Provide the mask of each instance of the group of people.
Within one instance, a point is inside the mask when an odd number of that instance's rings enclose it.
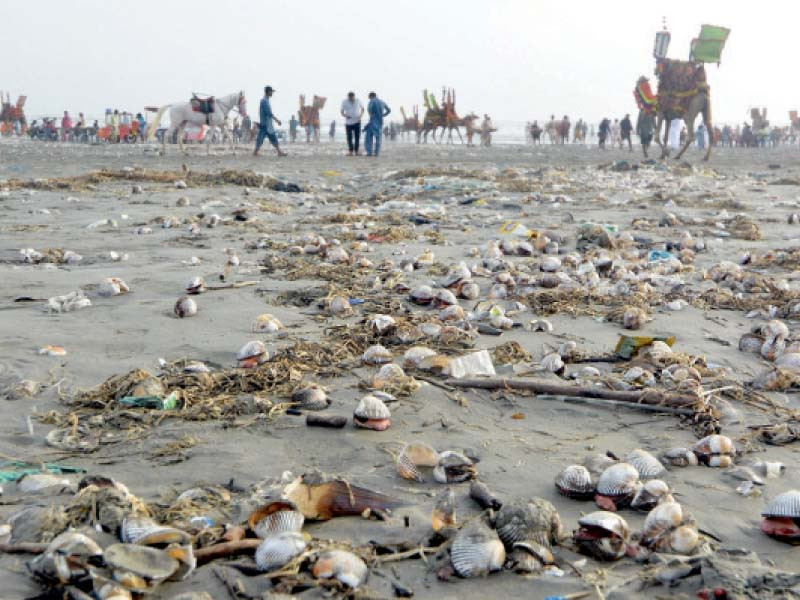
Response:
[[[360,155],[361,133],[365,134],[364,145],[367,156],[379,157],[384,130],[383,120],[391,113],[390,107],[373,92],[369,92],[366,110],[354,92],[349,92],[341,105],[340,113],[345,119],[346,133],[349,156]],[[271,99],[275,91],[269,84],[264,89],[264,95],[260,102],[258,132],[253,155],[256,156],[267,139],[280,157],[287,155],[280,147],[274,124],[281,126],[283,122],[272,112]],[[293,115],[289,123],[290,131],[290,140],[295,141],[297,133],[297,122]],[[330,136],[332,140],[335,135],[335,122],[331,124]],[[362,128],[362,120],[366,112],[368,123]]]

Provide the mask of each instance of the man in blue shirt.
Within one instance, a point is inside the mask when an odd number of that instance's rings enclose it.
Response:
[[[365,129],[365,147],[367,152],[367,156],[378,156],[380,151],[383,128],[383,119],[390,114],[391,110],[383,101],[378,98],[375,92],[370,92],[367,110],[369,117],[369,121]]]
[[[259,113],[260,119],[259,126],[259,130],[253,155],[257,156],[260,149],[266,139],[269,139],[271,144],[276,150],[279,156],[286,156],[286,153],[279,148],[278,141],[274,128],[273,121],[280,126],[281,122],[273,113],[271,108],[270,99],[274,91],[271,86],[264,87],[264,96],[261,101]]]

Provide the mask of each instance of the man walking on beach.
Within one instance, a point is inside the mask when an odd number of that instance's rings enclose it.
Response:
[[[383,119],[391,113],[391,110],[385,102],[378,98],[376,92],[370,92],[367,110],[369,117],[369,121],[365,129],[365,147],[367,152],[367,156],[378,156],[380,151],[382,134],[383,134]]]
[[[639,136],[645,158],[648,158],[648,150],[653,137],[655,125],[653,112],[643,109],[639,113],[637,120],[636,131],[637,135]]]
[[[349,92],[346,99],[342,103],[340,113],[345,118],[346,130],[346,135],[348,147],[348,156],[358,155],[361,132],[361,119],[364,112],[364,108],[361,102],[356,97],[354,92]]]
[[[278,156],[286,156],[286,153],[279,148],[277,136],[274,129],[273,120],[280,126],[281,122],[273,113],[271,108],[270,99],[274,91],[271,86],[264,87],[264,96],[261,101],[259,114],[260,118],[259,126],[259,130],[253,155],[258,156],[259,151],[265,140],[269,139],[272,146],[276,149]]]
[[[629,146],[629,151],[633,152],[632,151],[632,144],[631,135],[633,127],[630,119],[630,115],[626,114],[622,121],[620,123],[621,148],[626,140]]]

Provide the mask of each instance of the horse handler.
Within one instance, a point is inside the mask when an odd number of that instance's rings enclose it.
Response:
[[[286,153],[282,151],[279,147],[277,136],[274,129],[273,120],[281,127],[281,122],[273,113],[271,108],[270,99],[274,91],[271,86],[264,87],[264,96],[260,103],[260,115],[259,130],[253,155],[258,156],[259,151],[265,139],[269,139],[272,146],[276,149],[278,156],[286,156]]]

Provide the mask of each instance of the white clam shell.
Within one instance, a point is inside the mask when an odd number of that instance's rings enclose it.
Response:
[[[305,550],[307,543],[303,535],[296,531],[284,531],[265,539],[257,548],[255,554],[255,561],[260,571],[268,572],[276,570],[282,567]]]
[[[479,576],[502,569],[506,556],[505,547],[495,531],[486,526],[482,521],[478,519],[467,524],[460,530],[454,539],[451,549],[451,562],[457,574],[462,577],[474,577]]]

